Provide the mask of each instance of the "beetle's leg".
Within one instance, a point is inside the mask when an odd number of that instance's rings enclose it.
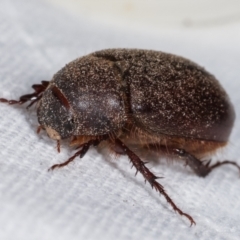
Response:
[[[7,103],[11,105],[16,104],[20,104],[20,105],[25,103],[29,101],[30,101],[30,104],[26,107],[28,108],[32,106],[35,103],[41,99],[42,95],[43,92],[45,91],[49,84],[49,81],[42,81],[41,84],[36,84],[32,85],[33,90],[34,88],[34,93],[24,95],[19,98],[19,100],[8,100],[4,98],[0,98],[0,102]]]
[[[57,149],[58,153],[60,153],[61,147],[60,140],[57,140]]]
[[[186,165],[189,165],[192,170],[199,176],[204,177],[208,175],[212,170],[218,167],[226,164],[230,164],[233,165],[238,168],[239,172],[240,170],[240,166],[236,162],[227,160],[220,162],[218,162],[210,166],[210,164],[211,160],[207,161],[202,161],[194,156],[183,149],[177,148],[171,148],[170,146],[158,145],[156,148],[156,145],[149,145],[150,148],[155,149],[168,156],[173,157],[178,157],[186,162]]]
[[[136,169],[138,171],[135,173],[139,172],[142,174],[146,181],[148,181],[152,187],[153,188],[157,191],[164,196],[168,203],[172,206],[175,211],[189,219],[191,224],[191,225],[196,223],[195,222],[191,216],[185,213],[177,207],[173,201],[168,195],[161,184],[156,181],[159,177],[155,176],[145,165],[146,163],[144,162],[133,152],[120,140],[115,138],[114,142],[116,150],[117,148],[117,153],[119,153],[126,154],[129,158],[131,162]]]
[[[88,142],[84,143],[77,147],[77,149],[80,149],[71,157],[66,161],[62,163],[53,165],[53,166],[48,169],[49,170],[54,170],[55,168],[59,168],[63,167],[67,165],[71,162],[78,156],[81,158],[83,158],[86,153],[89,149],[90,146],[96,146],[101,142],[104,140],[105,140],[109,137],[106,135],[105,135],[98,137],[99,138],[89,140]]]
[[[81,153],[86,149],[84,149],[84,145],[87,146],[88,144],[89,143],[85,143],[81,145],[77,148],[81,148],[81,149],[77,151],[74,155],[64,162],[59,164],[56,164],[52,166],[48,169],[48,171],[53,170],[56,168],[60,168],[65,166],[69,164],[71,162],[78,156],[80,156],[80,158],[82,158],[84,154]],[[88,147],[89,149],[89,146]]]
[[[240,167],[236,162],[225,160],[227,161],[218,162],[210,166],[210,161],[208,161],[205,165],[203,161],[201,161],[189,153],[182,149],[172,149],[174,155],[176,155],[181,158],[185,160],[186,160],[187,165],[189,165],[194,172],[199,176],[204,177],[207,175],[214,169],[225,164],[230,164],[236,166],[239,170],[240,172]],[[168,151],[170,151],[169,149]]]
[[[37,134],[39,134],[43,128],[40,124],[37,128]]]

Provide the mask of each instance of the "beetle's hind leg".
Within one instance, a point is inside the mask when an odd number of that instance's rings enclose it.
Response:
[[[179,213],[179,214],[188,218],[191,224],[191,225],[196,223],[195,222],[191,216],[185,213],[180,209],[179,209],[173,201],[166,192],[161,184],[156,181],[159,177],[155,176],[146,166],[146,163],[142,161],[139,157],[126,146],[122,141],[118,139],[114,139],[114,148],[117,154],[126,154],[129,158],[131,162],[136,169],[137,170],[136,175],[138,171],[142,174],[146,181],[148,181],[152,187],[153,188],[157,191],[164,196],[168,203],[172,206],[175,211]]]
[[[36,84],[32,85],[33,90],[34,88],[34,93],[24,95],[19,98],[19,100],[8,100],[4,98],[0,98],[0,102],[7,103],[11,105],[16,104],[23,104],[30,101],[30,104],[26,107],[28,108],[32,106],[35,103],[41,99],[42,95],[43,92],[45,91],[49,84],[49,81],[42,81],[41,84]]]
[[[211,160],[207,161],[208,162],[204,164],[204,161],[199,160],[199,159],[182,149],[171,149],[173,150],[168,149],[168,152],[171,153],[171,150],[173,154],[186,161],[186,164],[189,165],[192,170],[199,176],[204,177],[209,174],[212,170],[223,165],[228,164],[232,165],[238,168],[239,172],[240,170],[240,166],[235,162],[226,160],[221,162],[216,162],[215,164],[211,165],[210,164]]]

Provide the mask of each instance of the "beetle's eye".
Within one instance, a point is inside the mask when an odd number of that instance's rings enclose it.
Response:
[[[74,128],[74,120],[72,119],[70,119],[64,123],[64,129],[69,132],[72,132]]]

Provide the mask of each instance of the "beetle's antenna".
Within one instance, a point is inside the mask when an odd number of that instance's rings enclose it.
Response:
[[[45,91],[49,84],[49,81],[42,80],[41,84],[36,84],[32,85],[32,88],[35,90],[34,93],[24,95],[19,98],[19,100],[9,100],[4,98],[0,98],[0,102],[7,103],[11,105],[15,104],[19,104],[20,105],[30,101],[30,104],[26,107],[28,108],[30,107],[37,102],[42,98],[42,93]]]

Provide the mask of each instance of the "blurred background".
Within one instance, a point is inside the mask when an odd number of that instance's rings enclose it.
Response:
[[[65,168],[51,172],[46,171],[53,164],[62,162],[71,156],[74,150],[63,142],[61,154],[57,154],[55,142],[50,140],[44,133],[36,135],[37,121],[34,108],[32,110],[0,104],[0,239],[9,240],[26,240],[105,239],[239,239],[240,231],[240,191],[237,171],[229,166],[222,167],[203,179],[199,178],[181,164],[163,161],[159,164],[149,163],[149,167],[156,175],[165,177],[159,180],[171,197],[180,208],[192,216],[197,223],[195,227],[189,228],[189,222],[173,212],[163,197],[153,191],[143,180],[140,175],[134,176],[135,172],[131,167],[126,156],[116,159],[112,156],[102,155],[95,149],[91,149],[82,160],[77,160]],[[228,93],[235,108],[237,117],[228,147],[214,158],[220,160],[226,159],[235,160],[239,163],[240,125],[239,117],[240,109],[240,73],[239,69],[240,55],[240,0],[195,0],[147,0],[85,0],[0,0],[0,97],[14,98],[32,91],[30,86],[43,80],[50,80],[54,74],[68,62],[94,51],[106,48],[142,48],[168,52],[188,58],[203,66],[219,80]]]
[[[49,0],[54,3],[62,6],[82,16],[117,27],[130,28],[141,31],[144,28],[159,32],[162,28],[166,29],[192,27],[191,28],[221,26],[235,23],[240,20],[240,5],[239,1],[233,0],[214,0],[210,1],[204,0],[193,1],[187,0],[176,1],[172,0],[171,1],[163,0],[152,0],[148,1],[142,0],[124,0],[120,1],[116,0],[91,0],[87,1],[83,0]]]

